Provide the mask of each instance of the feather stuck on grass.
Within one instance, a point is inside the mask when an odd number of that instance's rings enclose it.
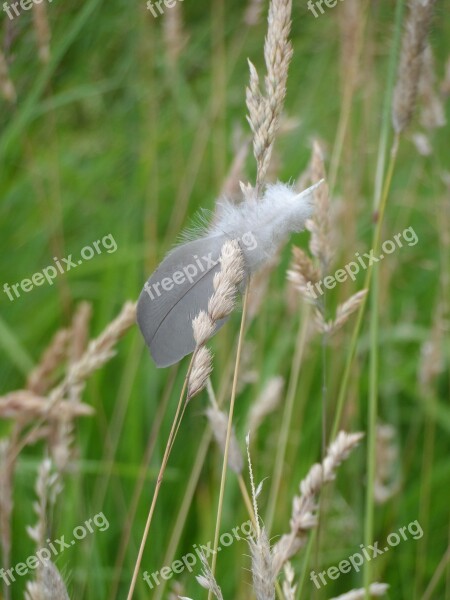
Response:
[[[220,262],[220,269],[215,275],[213,281],[214,292],[208,301],[208,310],[199,312],[192,322],[193,335],[196,345],[194,352],[193,363],[188,385],[188,401],[202,390],[203,390],[212,371],[212,353],[204,346],[216,330],[218,321],[225,319],[234,309],[238,292],[238,287],[244,280],[245,275],[244,266],[244,259],[238,243],[238,241],[225,242],[222,248]]]
[[[171,366],[195,350],[196,342],[192,333],[192,315],[203,311],[213,313],[216,331],[223,325],[230,311],[225,302],[231,307],[233,299],[226,295],[221,299],[214,291],[219,283],[213,284],[219,270],[220,254],[225,243],[235,239],[243,256],[242,269],[245,281],[270,261],[289,234],[302,231],[308,218],[312,216],[313,208],[312,199],[314,191],[321,185],[320,181],[299,194],[291,186],[280,183],[267,186],[260,196],[257,208],[250,202],[235,203],[224,199],[218,202],[213,222],[202,231],[194,231],[195,239],[178,246],[168,254],[145,284],[138,301],[137,316],[139,327],[157,367]],[[222,307],[223,318],[217,311],[218,306]]]

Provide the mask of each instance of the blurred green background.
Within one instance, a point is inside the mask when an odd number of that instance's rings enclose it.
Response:
[[[212,209],[233,161],[238,140],[248,135],[245,104],[249,56],[262,74],[267,2],[258,24],[245,24],[246,3],[221,0],[181,2],[181,27],[174,35],[165,25],[166,14],[155,20],[142,1],[54,0],[46,5],[51,32],[50,61],[43,65],[38,56],[35,28],[30,10],[11,21],[1,12],[2,47],[17,94],[17,104],[0,99],[1,285],[17,283],[53,263],[53,257],[78,256],[82,248],[111,233],[117,244],[117,252],[102,254],[11,302],[3,291],[0,296],[1,393],[19,389],[57,329],[69,324],[77,303],[87,299],[93,306],[91,337],[98,335],[128,299],[136,300],[147,277],[200,207]],[[449,257],[449,188],[441,177],[449,167],[449,126],[430,134],[432,155],[419,156],[409,133],[402,142],[388,205],[383,240],[413,225],[420,243],[399,250],[383,265],[380,345],[380,416],[398,431],[402,490],[376,513],[376,539],[384,540],[389,533],[418,518],[425,533],[421,541],[407,541],[373,564],[375,579],[391,584],[390,598],[420,598],[449,546],[450,443],[448,301]],[[125,599],[158,468],[187,365],[157,371],[135,326],[118,345],[118,355],[89,380],[83,399],[95,408],[95,416],[78,421],[76,441],[77,458],[53,517],[51,537],[62,535],[102,510],[111,525],[105,533],[96,532],[59,556],[56,563],[66,580],[70,598],[110,599],[115,574],[121,578],[117,597]],[[336,268],[370,248],[373,192],[383,97],[394,21],[394,2],[364,2],[355,18],[367,17],[352,107],[332,201]],[[328,163],[336,136],[348,67],[344,44],[352,42],[342,2],[316,20],[303,3],[294,2],[292,36],[294,55],[289,75],[285,114],[299,124],[278,137],[274,171],[281,180],[295,180],[307,166],[314,137],[324,142]],[[238,396],[235,419],[238,436],[244,448],[246,413],[272,375],[288,377],[301,310],[287,310],[286,274],[292,239],[284,250],[258,314],[247,333],[258,378]],[[288,528],[292,497],[310,465],[320,457],[321,339],[310,340],[300,374],[284,472],[272,535],[274,540]],[[204,429],[205,393],[190,403],[167,471],[141,570],[160,570]],[[324,520],[318,567],[327,568],[357,551],[362,541],[365,468],[364,443],[340,472],[332,497],[337,501]],[[222,454],[213,444],[200,475],[175,559],[213,538]],[[13,565],[35,551],[24,527],[34,522],[32,507],[36,470],[44,448],[38,444],[22,453],[15,482],[13,537]],[[250,593],[249,551],[242,541],[219,554],[217,577],[226,598],[248,598]],[[368,327],[364,321],[345,414],[346,430],[366,429]],[[251,447],[257,481],[269,476],[260,500],[263,519],[282,416],[282,407],[261,428]],[[443,367],[426,395],[418,384],[421,346],[429,339],[438,308],[444,302]],[[156,443],[120,574],[114,570],[126,518],[149,440],[156,435]],[[214,385],[229,383],[226,366],[233,351],[240,318],[239,310],[214,341]],[[449,3],[438,2],[431,39],[440,80],[450,51]],[[335,403],[352,324],[338,336],[328,353],[329,406]],[[229,473],[222,528],[227,531],[248,519],[236,482]],[[328,598],[361,585],[361,574],[351,573],[331,582],[319,596],[307,580],[303,597]],[[432,598],[450,600],[450,569],[445,565]],[[354,285],[343,284],[329,299],[330,309],[364,284],[362,274]],[[191,598],[207,597],[187,571],[178,578]],[[135,598],[154,598],[140,575]],[[250,152],[244,177],[253,182],[255,169]],[[12,598],[23,598],[24,578],[12,587]],[[296,244],[307,247],[308,233],[293,237]],[[302,553],[293,562],[298,577],[302,568]],[[3,421],[0,431],[6,437],[12,423]],[[167,396],[167,411],[157,413]]]

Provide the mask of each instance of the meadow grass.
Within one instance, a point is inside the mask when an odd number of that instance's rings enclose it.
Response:
[[[353,554],[371,539],[384,543],[388,534],[418,519],[424,532],[422,539],[405,541],[369,565],[365,580],[389,583],[389,597],[450,599],[449,444],[449,222],[448,126],[431,130],[420,125],[421,98],[412,125],[402,135],[391,179],[387,170],[392,133],[388,108],[395,62],[395,21],[399,3],[356,2],[345,0],[316,19],[304,5],[294,4],[291,38],[293,52],[287,83],[285,119],[278,134],[267,178],[295,181],[309,164],[313,139],[320,142],[329,179],[333,271],[374,247],[373,200],[387,192],[380,242],[412,226],[419,240],[416,246],[399,248],[380,264],[366,309],[327,340],[324,364],[322,336],[311,332],[312,311],[287,281],[292,243],[308,252],[310,233],[295,234],[281,251],[278,264],[272,269],[256,315],[246,318],[242,352],[249,348],[249,364],[241,364],[233,420],[237,438],[244,451],[249,411],[272,378],[282,376],[286,383],[280,406],[251,434],[251,454],[256,485],[266,477],[257,505],[273,545],[288,531],[292,503],[300,483],[323,453],[323,378],[325,372],[328,444],[339,430],[371,432],[369,454],[365,440],[340,468],[336,480],[320,499],[320,531],[291,561],[302,598],[330,598],[364,585],[362,574],[353,571],[317,590],[309,579],[309,570],[322,571]],[[1,285],[16,283],[51,264],[54,256],[65,257],[112,233],[118,251],[97,256],[12,302],[1,292],[0,338],[2,395],[25,387],[26,379],[57,330],[70,325],[78,304],[86,300],[93,306],[88,338],[96,338],[118,314],[127,300],[136,300],[144,282],[200,207],[212,210],[239,148],[250,133],[245,117],[245,89],[248,84],[248,57],[262,75],[267,6],[256,25],[244,24],[245,6],[236,1],[186,2],[181,5],[183,49],[174,53],[175,38],[164,28],[166,16],[154,19],[143,3],[89,0],[82,5],[54,0],[47,8],[51,34],[49,62],[39,58],[31,11],[10,22],[2,12],[3,50],[17,97],[16,104],[0,98]],[[78,542],[55,560],[71,598],[126,598],[156,479],[190,358],[169,369],[156,369],[134,325],[117,342],[117,354],[89,378],[81,398],[96,414],[76,419],[72,456],[63,489],[48,517],[47,536],[56,539],[102,510],[111,526]],[[176,578],[182,596],[207,597],[194,578],[201,564],[151,591],[141,578],[215,538],[223,458],[204,415],[209,401],[205,390],[189,402],[168,463],[138,578],[134,598],[165,598]],[[36,549],[25,528],[34,524],[35,483],[46,449],[42,441],[25,448],[19,458],[14,482],[11,565],[25,561]],[[376,421],[393,426],[398,452],[394,464],[400,487],[383,505],[367,503],[367,456],[374,476],[376,468]],[[228,412],[242,306],[209,345],[215,355],[211,381],[219,405]],[[225,598],[249,598],[252,580],[249,544],[240,540],[218,554],[214,574]],[[228,531],[250,518],[240,480],[229,470],[224,484],[220,531]],[[439,90],[449,53],[450,26],[447,7],[437,2],[430,36]],[[360,272],[356,282],[347,281],[326,293],[326,319],[334,318],[336,307],[365,286],[366,273]],[[421,156],[411,138],[418,130],[426,133],[433,152]],[[255,183],[258,174],[250,150],[240,178]],[[12,436],[17,419],[1,419],[0,438]],[[27,576],[11,586],[12,599],[23,597]],[[55,385],[65,371],[58,367]]]

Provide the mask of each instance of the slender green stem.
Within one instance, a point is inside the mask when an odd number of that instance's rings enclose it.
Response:
[[[296,599],[298,600],[304,596],[302,594],[306,579],[306,576],[308,571],[308,567],[312,551],[316,540],[317,530],[312,530],[306,548],[304,562],[302,570],[300,576],[298,585],[298,589],[296,595]]]
[[[356,350],[356,346],[366,306],[367,295],[363,300],[360,306],[352,335],[349,352],[347,358],[343,377],[341,382],[332,433],[331,438],[333,440],[337,433],[341,418],[349,380],[352,363]],[[377,216],[377,220],[376,227],[374,231],[372,246],[375,256],[380,245],[382,226],[387,199],[389,192],[396,161],[399,141],[398,134],[394,140],[393,146],[391,152],[389,165],[382,196],[381,202]],[[371,285],[372,276],[374,265],[372,265],[367,268],[364,284],[364,289],[369,289]]]
[[[183,495],[183,500],[173,529],[168,547],[162,564],[171,564],[175,556],[176,549],[179,543],[183,529],[184,528],[194,494],[207,454],[212,437],[212,431],[207,425],[199,445],[193,467],[191,471],[186,489]],[[224,386],[217,399],[212,387],[208,386],[208,393],[212,393],[214,402],[221,408],[226,394],[226,386]],[[231,376],[233,368],[233,362],[231,359],[227,361],[223,374],[223,381],[228,382]],[[162,580],[156,591],[154,600],[159,600],[163,597],[166,583],[167,580]]]
[[[130,545],[132,525],[134,521],[138,508],[139,503],[146,479],[146,475],[149,469],[157,439],[157,435],[167,410],[175,378],[174,376],[178,369],[176,369],[170,377],[168,384],[165,389],[163,397],[157,410],[150,434],[144,456],[139,468],[139,475],[134,490],[129,510],[126,517],[114,567],[114,576],[108,596],[111,600],[116,600],[119,588],[120,580],[120,575],[123,571],[123,566],[126,556],[126,552]],[[165,561],[164,564],[170,564]]]
[[[189,511],[195,491],[197,487],[206,456],[211,442],[212,436],[211,430],[207,428],[204,432],[197,451],[197,456],[190,474],[188,484],[183,494],[183,500],[179,511],[177,512],[176,519],[170,539],[162,564],[169,565],[173,562],[175,555]],[[154,600],[160,600],[163,596],[167,580],[161,579],[160,585],[156,588],[155,593]]]
[[[311,308],[309,305],[305,305],[301,323],[298,332],[295,352],[292,364],[286,400],[283,414],[274,467],[272,482],[265,521],[267,531],[270,532],[272,527],[277,498],[282,476],[285,457],[289,434],[289,429],[292,422],[292,417],[295,398],[300,370],[307,338],[308,322],[308,318]]]
[[[244,298],[239,337],[236,358],[231,396],[226,439],[223,461],[218,505],[215,530],[211,571],[213,577],[215,576],[220,530],[226,479],[228,464],[228,458],[232,428],[233,415],[237,388],[239,368],[244,335],[246,317],[247,313],[248,301],[250,282],[248,282]],[[212,600],[212,591],[208,591],[208,600]]]
[[[161,485],[174,441],[179,427],[186,403],[184,402],[184,398],[187,388],[192,368],[195,358],[197,350],[192,355],[178,403],[176,412],[166,446],[160,469],[156,483],[154,492],[146,523],[132,577],[127,597],[127,600],[131,600],[133,596],[141,563],[155,508]]]
[[[373,542],[374,524],[374,493],[376,458],[376,433],[378,406],[378,369],[379,317],[379,270],[378,265],[374,265],[371,290],[370,335],[370,353],[369,386],[368,419],[367,464],[366,468],[367,476],[366,504],[365,517],[364,539],[366,547]],[[371,566],[369,561],[364,562],[364,585],[366,598],[370,598],[369,589],[371,582]]]
[[[369,382],[367,463],[367,481],[364,537],[366,547],[373,542],[374,526],[374,487],[376,459],[375,455],[376,447],[376,433],[378,402],[378,371],[379,319],[379,266],[377,262],[368,273],[372,273],[370,327],[370,359]],[[395,166],[398,148],[399,136],[396,134],[390,155],[390,160],[379,211],[373,248],[375,257],[380,255],[381,237],[382,224],[388,195]],[[367,600],[369,597],[369,588],[371,581],[372,566],[370,561],[365,561],[363,570],[364,576],[364,584]]]
[[[374,196],[374,209],[377,220],[373,235],[372,249],[375,247],[375,240],[379,239],[383,220],[384,210],[395,163],[398,143],[398,134],[394,141],[390,164],[386,178],[384,179],[389,133],[391,126],[391,113],[392,99],[396,75],[397,61],[401,38],[403,9],[405,0],[397,0],[395,19],[395,32],[389,61],[386,92],[384,97],[382,119],[377,163]],[[366,298],[360,306],[351,339],[340,387],[331,438],[333,439],[337,434],[347,393],[353,360],[361,327],[366,305]],[[364,288],[369,289],[373,269],[369,267],[366,273]]]

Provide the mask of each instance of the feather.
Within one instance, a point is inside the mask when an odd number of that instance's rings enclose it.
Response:
[[[268,186],[262,199],[257,202],[248,202],[237,205],[226,201],[219,202],[214,222],[197,240],[186,242],[171,251],[147,281],[139,297],[137,308],[137,321],[146,343],[157,366],[164,367],[172,365],[194,350],[195,344],[192,329],[192,321],[202,309],[207,311],[208,301],[214,291],[213,282],[214,275],[220,268],[220,255],[223,244],[228,240],[237,240],[244,256],[246,279],[271,258],[284,238],[291,233],[301,231],[313,211],[312,194],[318,183],[298,195],[291,186],[280,183]],[[225,323],[224,319],[217,323],[216,331]]]

